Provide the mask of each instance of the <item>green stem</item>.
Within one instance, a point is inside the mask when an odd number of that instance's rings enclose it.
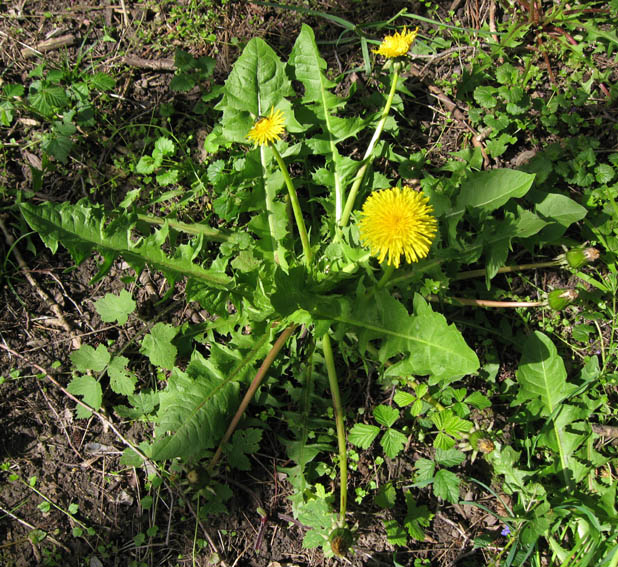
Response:
[[[327,332],[322,339],[322,344],[332,398],[335,416],[339,455],[340,479],[340,501],[339,522],[341,526],[345,526],[345,517],[347,505],[347,456],[346,439],[343,410],[331,343]]]
[[[207,472],[211,472],[221,457],[223,448],[235,430],[243,414],[277,355],[297,326],[293,324],[285,329],[278,338],[261,365],[246,393],[237,411],[229,425],[216,451],[207,468]]]
[[[353,184],[347,199],[340,223],[341,226],[346,226],[348,222],[358,191],[363,180],[367,169],[373,158],[373,152],[382,132],[392,104],[393,99],[395,94],[399,76],[399,71],[396,67],[392,76],[391,88],[380,118],[373,136],[369,144],[363,159],[363,164],[357,173]]]
[[[395,270],[395,266],[388,264],[381,278],[378,282],[376,286],[376,290],[381,290],[387,283],[389,281]]]
[[[198,224],[188,224],[173,220],[161,218],[149,215],[142,214],[138,214],[138,219],[145,222],[156,225],[162,225],[166,223],[171,227],[181,232],[196,235],[202,235],[209,240],[221,242],[225,242],[229,240],[229,235],[223,233],[206,225]]]
[[[284,250],[278,241],[275,236],[276,232],[274,204],[274,190],[268,188],[265,180],[263,178],[263,186],[265,197],[265,204],[269,227],[271,237],[271,241],[275,262],[277,265],[284,257]],[[262,166],[262,171],[266,172],[266,165],[267,161],[266,156],[266,146],[260,146],[260,158]]]
[[[270,145],[283,176],[288,190],[297,227],[301,240],[305,257],[305,262],[308,268],[312,262],[312,253],[309,240],[296,190],[289,174],[286,166],[280,154],[274,145]]]

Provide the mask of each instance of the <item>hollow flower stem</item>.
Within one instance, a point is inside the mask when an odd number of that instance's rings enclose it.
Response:
[[[358,191],[363,180],[367,169],[372,161],[373,156],[373,152],[382,132],[392,104],[393,99],[395,94],[399,76],[399,69],[396,67],[393,73],[390,91],[389,93],[379,121],[373,136],[368,146],[363,159],[363,164],[357,173],[347,198],[342,216],[340,222],[340,226],[346,226],[348,222]]]
[[[312,262],[312,253],[306,228],[296,190],[293,183],[286,166],[280,154],[274,145],[271,145],[275,158],[283,175],[289,194],[298,231],[300,236],[305,258],[305,262],[308,268]]]
[[[347,505],[347,454],[346,439],[343,410],[331,343],[328,334],[325,334],[322,339],[322,345],[333,403],[335,417],[339,454],[340,482],[340,499],[339,522],[342,527],[345,523],[345,517]]]

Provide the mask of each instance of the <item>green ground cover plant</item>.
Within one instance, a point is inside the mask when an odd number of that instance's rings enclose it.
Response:
[[[94,283],[102,279],[120,257],[135,271],[124,282],[135,282],[145,266],[164,274],[169,297],[179,289],[213,317],[204,323],[175,326],[156,317],[120,351],[114,343],[85,344],[73,352],[68,392],[77,398],[76,418],[86,418],[106,408],[125,419],[152,423],[152,439],[128,446],[120,462],[128,467],[156,463],[150,481],[184,475],[203,515],[223,513],[232,493],[225,470],[249,471],[265,436],[274,435],[291,463],[282,470],[293,489],[290,498],[294,519],[307,528],[302,545],[341,557],[353,555],[358,521],[348,507],[348,476],[365,450],[378,455],[374,465],[402,457],[412,442],[426,447],[408,476],[355,489],[357,507],[372,503],[389,515],[384,527],[388,542],[396,547],[422,540],[436,513],[421,496],[426,489],[439,502],[476,507],[498,518],[501,530],[476,539],[473,546],[487,549],[493,565],[618,566],[615,447],[599,445],[599,427],[615,422],[616,290],[618,154],[606,152],[581,128],[586,119],[569,110],[575,101],[586,102],[605,75],[592,73],[588,85],[570,84],[547,103],[530,90],[535,62],[530,54],[523,78],[507,51],[530,30],[528,24],[513,24],[490,51],[479,56],[459,91],[469,98],[471,124],[490,129],[484,146],[460,148],[439,169],[431,165],[425,150],[410,154],[398,142],[411,95],[404,77],[418,31],[406,27],[387,36],[370,54],[365,40],[362,57],[374,57],[375,92],[362,98],[353,84],[344,96],[340,89],[345,77],[330,73],[311,28],[304,24],[286,61],[259,37],[248,41],[223,85],[207,88],[193,112],[219,117],[205,141],[206,163],[196,165],[172,132],[159,127],[130,166],[141,184],[112,209],[86,198],[76,202],[18,203],[24,220],[54,254],[62,244],[78,264],[96,253],[101,260]],[[114,80],[102,73],[69,88],[65,75],[39,70],[27,96],[17,85],[4,86],[0,122],[9,127],[19,104],[42,115],[51,125],[42,149],[62,163],[71,154],[76,125],[88,127],[90,89],[111,90]],[[569,139],[547,145],[522,166],[485,169],[485,160],[502,158],[522,136],[571,135]],[[183,93],[211,77],[215,61],[178,52],[172,90]],[[102,321],[123,326],[135,314],[137,303],[126,289],[96,301]],[[354,404],[358,373],[372,374],[379,390],[392,395],[363,414]],[[563,273],[564,288],[525,280],[534,268],[550,268]],[[499,377],[499,344],[515,351],[512,375]],[[502,505],[491,506],[464,498],[464,487],[474,485]],[[207,202],[201,222],[186,221],[184,212],[197,199]],[[513,417],[510,427],[492,428],[499,406]],[[496,318],[477,307],[513,308],[515,313]],[[569,26],[565,11],[547,18],[547,26]],[[141,379],[136,369],[146,363],[154,369],[151,381]],[[487,475],[465,465],[477,460],[487,466]],[[526,283],[522,294],[513,283],[516,276]],[[491,69],[497,53],[508,59]],[[423,37],[421,51],[436,47]],[[590,26],[587,33],[612,41]],[[155,528],[138,542],[158,536]],[[537,56],[546,58],[547,40]],[[582,52],[575,65],[588,61]]]

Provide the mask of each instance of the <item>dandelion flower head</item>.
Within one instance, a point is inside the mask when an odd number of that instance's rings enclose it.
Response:
[[[427,256],[437,229],[437,221],[433,214],[433,208],[428,204],[429,198],[409,187],[397,188],[375,191],[369,196],[362,207],[360,225],[359,223],[361,242],[370,248],[371,253],[382,263],[387,258],[387,264],[398,268],[402,254],[409,264]]]
[[[376,54],[382,55],[388,58],[394,58],[406,55],[408,52],[418,33],[418,28],[412,31],[408,31],[404,26],[403,32],[397,32],[393,35],[386,36],[377,50],[373,50]]]
[[[281,110],[275,110],[273,106],[268,116],[258,119],[248,133],[247,138],[252,141],[257,145],[265,145],[280,139],[280,135],[284,132],[285,128],[284,116]]]

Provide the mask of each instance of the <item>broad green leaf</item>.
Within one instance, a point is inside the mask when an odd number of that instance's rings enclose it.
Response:
[[[414,315],[410,316],[404,306],[388,293],[380,293],[375,296],[375,310],[372,314],[368,305],[366,312],[357,315],[370,318],[367,322],[357,321],[351,318],[345,318],[346,322],[363,327],[366,331],[367,339],[382,339],[382,345],[379,352],[380,360],[384,362],[395,356],[403,356],[404,360],[395,371],[401,375],[408,373],[419,375],[430,375],[430,384],[453,380],[464,375],[476,372],[479,366],[477,355],[467,346],[461,334],[453,324],[449,325],[443,315],[433,312],[431,308],[419,294],[414,297]]]
[[[132,395],[135,389],[135,385],[137,381],[137,377],[126,368],[130,360],[123,356],[114,356],[111,361],[107,369],[107,372],[110,379],[110,386],[115,393],[128,396]]]
[[[390,481],[380,487],[375,497],[375,504],[381,508],[386,509],[392,509],[395,505],[397,492],[395,487]]]
[[[103,72],[94,73],[89,79],[88,77],[88,83],[95,88],[102,91],[107,91],[111,90],[115,87],[116,83],[115,79],[109,75]]]
[[[399,407],[404,407],[409,405],[413,403],[417,400],[417,397],[411,393],[400,390],[396,390],[393,400]]]
[[[159,322],[153,327],[148,335],[144,336],[140,352],[148,357],[151,363],[156,366],[160,366],[167,369],[173,369],[177,354],[177,349],[172,343],[179,329],[171,325]]]
[[[491,401],[484,395],[480,391],[475,391],[466,398],[465,401],[466,403],[474,406],[478,409],[482,410],[492,406]]]
[[[414,478],[416,484],[421,486],[428,484],[433,480],[435,469],[435,465],[434,461],[424,458],[420,458],[416,461],[414,466],[416,470]]]
[[[564,363],[551,339],[539,331],[535,331],[523,344],[523,353],[516,375],[520,388],[517,396],[512,405],[528,402],[532,412],[544,416],[550,416],[556,408],[568,395],[574,387],[567,384]]]
[[[434,514],[432,514],[426,505],[417,506],[416,502],[410,491],[405,493],[405,497],[407,508],[406,516],[404,522],[404,526],[412,538],[422,542],[425,538],[424,527],[428,527]]]
[[[45,244],[55,254],[59,243],[66,247],[76,263],[80,264],[96,249],[104,258],[98,274],[93,281],[101,278],[109,269],[116,258],[121,255],[138,272],[147,264],[163,272],[171,285],[184,277],[194,278],[219,289],[225,289],[232,280],[222,272],[206,269],[192,262],[197,252],[187,245],[176,247],[173,257],[168,256],[162,247],[170,230],[165,226],[150,236],[133,241],[131,237],[131,225],[122,218],[110,223],[102,208],[83,200],[75,204],[65,202],[60,204],[48,202],[40,204],[20,203],[20,210],[31,228],[37,231]]]
[[[451,467],[456,466],[464,462],[466,458],[465,454],[463,452],[456,449],[451,449],[447,450],[441,449],[436,449],[435,459],[438,464],[445,467]]]
[[[551,193],[546,196],[543,201],[535,206],[535,210],[544,217],[552,219],[565,228],[585,217],[587,213],[587,209],[565,195]]]
[[[389,519],[384,521],[384,525],[386,532],[388,542],[392,545],[399,546],[405,546],[407,542],[407,536],[405,531],[402,527],[395,519]]]
[[[447,218],[461,214],[466,208],[479,209],[490,212],[500,207],[512,198],[522,197],[528,192],[534,180],[534,175],[515,170],[505,169],[496,169],[494,170],[476,172],[469,175],[462,184],[455,208],[446,215]]]
[[[223,98],[216,108],[223,111],[223,135],[229,140],[241,143],[247,142],[246,137],[256,119],[269,113],[271,108],[277,108],[285,96],[291,94],[291,85],[282,62],[272,48],[260,38],[253,38],[249,42],[236,62],[225,83]],[[282,104],[281,110],[286,114],[286,120],[292,115],[285,111]]]
[[[235,432],[230,443],[226,445],[224,449],[228,462],[232,468],[239,470],[246,471],[250,470],[251,466],[247,455],[255,453],[259,450],[262,433],[262,429],[251,428]]]
[[[228,425],[229,415],[236,409],[238,401],[238,383],[232,380],[238,379],[238,371],[233,368],[234,356],[226,351],[226,355],[220,362],[204,359],[199,353],[195,352],[185,373],[175,367],[170,376],[166,389],[159,394],[160,406],[158,414],[157,438],[153,446],[152,456],[156,461],[179,457],[187,458],[202,455],[205,450],[212,448],[218,443]]]
[[[402,433],[394,429],[387,429],[384,433],[380,441],[380,445],[382,446],[387,457],[394,458],[403,450],[407,442],[407,437]]]
[[[495,107],[497,103],[496,88],[489,86],[478,86],[474,91],[473,96],[475,100],[478,104],[484,108],[490,109]]]
[[[460,478],[455,473],[441,468],[435,475],[433,485],[433,492],[437,497],[455,504],[457,504],[459,500],[459,492]]]
[[[353,444],[363,449],[368,449],[380,431],[379,427],[373,425],[357,423],[351,429],[348,433],[348,441]]]
[[[15,108],[13,104],[9,101],[0,101],[0,125],[8,127],[12,123],[14,116],[13,112]]]
[[[132,313],[135,309],[136,305],[129,292],[123,289],[118,295],[108,293],[102,298],[95,302],[95,308],[101,317],[102,321],[107,322],[116,322],[122,326],[128,321],[128,315]]]
[[[37,81],[31,85],[31,92],[28,97],[31,106],[38,112],[48,118],[53,116],[56,111],[62,108],[70,102],[63,87],[57,86],[52,86],[46,85],[39,81]]]
[[[161,137],[156,140],[155,145],[155,150],[161,153],[162,156],[173,155],[175,152],[175,145],[173,141],[165,137]]]
[[[461,438],[463,433],[467,432],[471,429],[472,425],[471,421],[464,420],[454,414],[451,409],[445,409],[443,410],[432,414],[431,418],[437,429],[446,434],[457,439]]]
[[[102,399],[102,390],[100,384],[93,376],[87,375],[79,376],[72,379],[67,388],[70,393],[77,396],[81,396],[83,401],[95,410],[97,410],[101,407]],[[77,418],[86,418],[90,416],[91,412],[79,404],[76,409]]]
[[[91,345],[83,345],[77,350],[71,353],[70,356],[72,362],[77,371],[84,372],[91,370],[98,372],[103,371],[109,362],[111,357],[105,345],[99,344],[96,350]]]
[[[389,406],[383,405],[378,405],[373,411],[373,415],[377,422],[386,427],[391,427],[399,417],[399,411],[396,409]]]

